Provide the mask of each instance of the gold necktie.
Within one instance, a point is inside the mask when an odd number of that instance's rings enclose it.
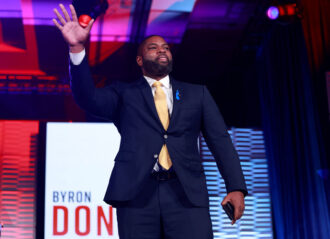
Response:
[[[166,131],[169,125],[169,114],[167,104],[166,95],[164,91],[161,87],[162,83],[158,81],[155,81],[152,86],[156,88],[154,98],[156,109],[161,122]],[[163,168],[168,169],[172,166],[172,164],[166,145],[164,144],[159,154],[159,163]]]

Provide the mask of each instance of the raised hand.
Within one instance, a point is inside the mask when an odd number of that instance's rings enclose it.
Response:
[[[94,22],[93,18],[88,24],[86,28],[83,27],[79,24],[76,12],[72,4],[69,5],[71,11],[72,19],[72,21],[68,13],[63,4],[59,4],[59,6],[63,12],[64,18],[62,16],[55,7],[54,11],[55,13],[60,22],[60,23],[55,19],[53,19],[53,21],[56,26],[61,32],[66,42],[69,44],[70,52],[75,53],[81,52],[84,48],[84,45],[88,38],[91,29]]]

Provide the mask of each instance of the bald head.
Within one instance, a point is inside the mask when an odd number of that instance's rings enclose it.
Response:
[[[137,54],[137,56],[142,56],[143,50],[144,47],[146,42],[151,38],[156,37],[161,38],[165,41],[163,37],[159,35],[152,35],[145,37],[141,42],[138,47]]]

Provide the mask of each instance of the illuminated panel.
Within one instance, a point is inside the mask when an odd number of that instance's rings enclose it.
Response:
[[[34,19],[33,9],[32,4],[32,0],[23,0],[19,1],[2,1],[0,8],[0,74],[29,75],[44,75],[46,74],[39,69],[38,50],[33,19]],[[9,43],[4,42],[2,37],[5,33],[3,31],[2,24],[3,18],[17,18],[17,15],[20,15],[22,19],[23,31],[25,48],[14,47]],[[11,27],[19,27],[14,25]]]
[[[152,35],[154,34],[163,36],[169,43],[180,43],[186,28],[189,18],[189,16],[195,4],[195,0],[188,0],[184,1],[180,0],[171,0],[167,1],[159,0],[153,0],[152,3],[149,15],[147,28],[146,35]]]
[[[59,1],[16,0],[14,1],[1,1],[0,6],[0,75],[19,75],[28,76],[32,75],[43,76],[46,74],[39,69],[38,54],[38,49],[35,32],[35,26],[40,25],[44,26],[47,25],[55,27],[51,19],[55,17],[53,9],[58,7]],[[131,14],[134,10],[135,6],[135,1],[109,0],[109,7],[104,15],[99,17],[94,24],[91,33],[89,49],[89,59],[92,66],[101,62],[121,47],[124,43],[130,39],[131,27]],[[6,34],[2,27],[2,19],[11,19],[21,19],[20,27],[22,26],[24,37],[20,38],[21,45],[25,45],[26,48],[14,46],[10,43],[4,41],[2,36]],[[70,0],[61,1],[68,9],[68,5],[73,2]],[[12,28],[18,28],[14,23]]]
[[[36,157],[38,126],[38,121],[0,121],[0,223],[4,223],[4,227],[1,238],[33,239],[35,236],[35,175]]]
[[[135,6],[135,1],[108,0],[109,6],[104,16],[97,18],[91,32],[91,41],[115,41],[124,42],[129,40],[131,14],[134,10]],[[69,6],[72,2],[72,0],[53,1],[21,0],[5,1],[0,4],[0,17],[13,18],[22,17],[24,24],[35,25],[45,25],[54,26],[52,20],[55,16],[53,9],[55,8],[59,8],[59,3],[63,3],[69,12]]]
[[[49,76],[15,75],[0,75],[0,94],[32,94],[30,93],[39,94],[48,94],[46,95],[54,94],[71,95],[71,90],[69,85],[66,79],[59,79],[54,76]]]
[[[130,40],[130,36],[132,29],[132,18],[131,16],[135,9],[135,5],[136,1],[108,0],[109,6],[105,14],[97,18],[91,30],[90,42],[89,51],[89,62],[91,66],[93,66],[103,61],[115,52],[127,42]]]
[[[62,3],[67,6],[73,1],[71,0],[52,1],[46,0],[41,1],[39,0],[12,0],[8,1],[0,1],[0,18],[23,18],[25,24],[40,25],[53,25],[51,19],[54,17],[53,8],[58,7],[58,3]],[[26,12],[25,14],[21,12]]]
[[[232,138],[235,147],[240,157],[241,163],[248,188],[249,194],[245,199],[245,212],[242,219],[238,221],[233,227],[230,221],[222,209],[221,202],[226,194],[225,184],[219,173],[212,155],[207,146],[203,137],[201,137],[200,144],[200,150],[203,161],[209,194],[210,204],[210,210],[214,233],[214,238],[273,238],[272,231],[271,208],[268,178],[267,161],[265,156],[265,152],[263,134],[261,130],[233,128],[229,132]]]
[[[135,1],[123,1],[113,0],[109,2],[109,7],[106,12],[104,16],[98,18],[94,24],[91,33],[91,41],[114,41],[125,42],[129,40],[131,29],[130,17],[135,8]]]
[[[48,123],[47,125],[45,183],[45,216],[44,225],[45,231],[44,238],[49,239],[55,238],[60,239],[85,238],[86,239],[118,239],[116,212],[115,209],[108,205],[103,201],[104,195],[114,163],[114,159],[119,148],[120,140],[120,136],[116,128],[113,124],[105,123]]]
[[[0,1],[0,18],[20,18],[22,17],[21,6],[21,0],[12,0],[10,1]]]

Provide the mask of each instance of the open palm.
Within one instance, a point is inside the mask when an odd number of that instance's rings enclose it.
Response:
[[[84,49],[84,44],[88,38],[93,23],[93,19],[89,22],[86,28],[83,27],[79,24],[76,12],[73,6],[74,5],[70,5],[71,14],[72,16],[72,21],[71,19],[63,4],[59,5],[63,13],[64,17],[64,19],[57,9],[53,9],[56,15],[60,22],[60,24],[56,19],[52,19],[54,23],[61,32],[66,42],[69,44],[70,48],[76,48],[76,49],[80,48]]]

